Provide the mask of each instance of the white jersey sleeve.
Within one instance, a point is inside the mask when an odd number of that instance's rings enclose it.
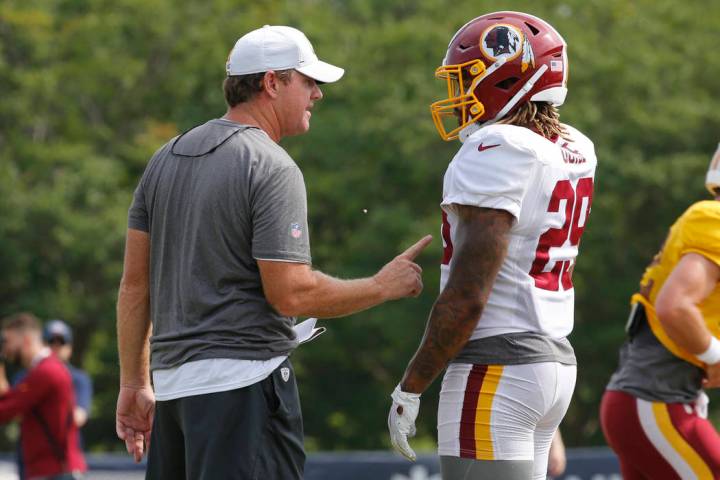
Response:
[[[505,210],[518,219],[536,160],[536,155],[534,151],[521,144],[514,138],[513,131],[504,132],[497,129],[485,129],[472,136],[466,141],[449,166],[444,179],[442,207],[447,210],[454,204]]]

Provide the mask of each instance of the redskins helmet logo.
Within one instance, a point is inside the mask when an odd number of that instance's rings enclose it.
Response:
[[[522,49],[524,37],[521,31],[512,25],[502,24],[497,24],[485,30],[481,37],[480,44],[481,49],[486,57],[492,60],[496,60],[503,58],[510,60],[518,56]]]
[[[535,59],[530,42],[520,29],[512,25],[501,23],[486,29],[480,38],[480,49],[486,57],[495,62],[496,61],[502,59],[508,62],[518,57],[522,53],[522,71],[524,72],[530,67],[535,68]]]
[[[535,64],[532,48],[527,38],[520,29],[512,25],[506,24],[497,24],[490,27],[483,32],[480,41],[480,48],[485,57],[493,61],[501,60],[510,61],[522,54],[522,70],[523,72],[530,66],[534,68]]]

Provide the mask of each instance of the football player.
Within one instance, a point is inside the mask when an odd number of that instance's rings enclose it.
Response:
[[[706,478],[720,478],[720,436],[707,418],[707,398],[702,389],[720,386],[720,241],[720,145],[706,175],[706,185],[714,199],[695,203],[673,224],[663,246],[645,272],[640,284],[640,291],[631,297],[631,312],[627,327],[628,338],[620,350],[619,366],[611,378],[601,403],[601,424],[608,443],[619,456],[623,478],[627,480],[660,478],[664,480]]]
[[[596,158],[592,142],[576,129],[560,122],[557,108],[565,101],[568,72],[567,45],[559,33],[545,21],[528,14],[504,11],[483,15],[468,22],[453,37],[436,76],[447,82],[448,97],[431,105],[432,114],[441,138],[463,142],[444,176],[442,234],[445,248],[441,271],[441,292],[432,310],[421,344],[392,396],[393,402],[388,420],[392,445],[410,460],[416,457],[406,438],[414,434],[421,394],[446,366],[438,410],[438,445],[443,478],[545,479],[550,443],[569,405],[576,379],[576,358],[567,337],[573,326],[574,296],[572,273],[592,203]]]

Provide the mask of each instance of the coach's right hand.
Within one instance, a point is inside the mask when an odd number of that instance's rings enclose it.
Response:
[[[128,453],[133,457],[136,462],[140,462],[143,456],[149,449],[155,406],[154,394],[150,386],[134,386],[122,385],[118,397],[116,415],[116,432],[119,438],[125,442]]]
[[[392,300],[411,296],[416,297],[421,293],[423,288],[422,277],[422,268],[413,261],[432,241],[432,235],[427,235],[396,257],[382,268],[373,278],[381,287],[384,295],[388,300]]]

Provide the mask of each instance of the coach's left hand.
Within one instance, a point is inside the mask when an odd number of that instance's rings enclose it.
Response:
[[[420,394],[401,391],[400,385],[398,385],[393,392],[391,396],[393,403],[388,416],[388,426],[390,434],[391,442],[395,450],[411,461],[416,461],[416,454],[409,445],[408,441],[408,437],[413,437],[416,432],[415,421],[419,412],[420,400]]]

